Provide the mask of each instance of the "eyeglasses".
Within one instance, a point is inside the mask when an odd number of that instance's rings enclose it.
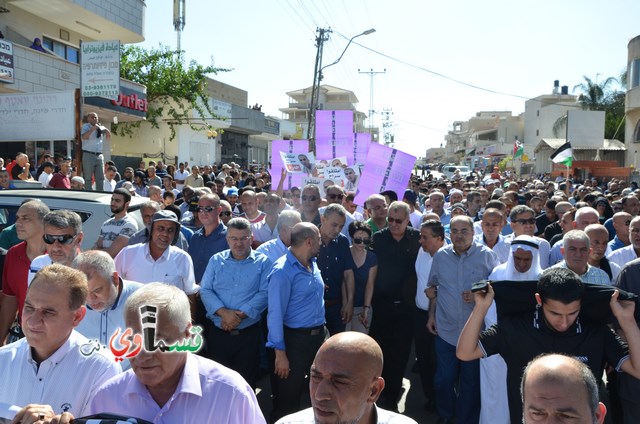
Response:
[[[331,199],[334,199],[343,200],[344,196],[343,194],[330,194],[326,195]]]
[[[301,198],[302,201],[307,201],[314,202],[319,199],[318,198],[317,196],[310,196],[302,195]]]
[[[362,244],[369,245],[371,242],[371,240],[369,239],[353,238],[353,243],[356,244]]]
[[[536,221],[535,218],[531,218],[527,219],[518,219],[511,221],[524,225],[531,225],[535,224]]]
[[[252,236],[243,236],[241,237],[228,237],[228,240],[231,242],[235,242],[233,243],[240,241],[244,242],[248,241],[251,237]]]
[[[219,215],[220,217],[227,216],[231,216],[232,212],[230,211],[222,211]]]
[[[625,226],[629,226],[631,221],[629,220],[625,221],[624,224]]]
[[[213,212],[213,211],[218,208],[211,206],[207,206],[209,207],[197,207],[197,211],[200,212],[204,212],[209,213]]]
[[[56,235],[44,234],[43,239],[46,244],[51,245],[55,243],[57,240],[60,244],[65,245],[67,245],[72,243],[76,237],[76,235],[71,235],[67,234],[63,235]]]
[[[405,221],[405,219],[399,219],[388,217],[388,223],[390,224],[394,223],[399,224],[403,224]]]

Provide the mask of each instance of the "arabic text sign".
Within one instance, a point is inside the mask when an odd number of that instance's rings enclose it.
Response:
[[[280,155],[281,152],[301,154],[305,154],[309,152],[308,140],[272,140],[271,168],[270,171],[273,188],[277,187],[280,181],[282,168],[284,168],[284,164]],[[303,174],[295,174],[287,173],[285,183],[284,181],[283,189],[289,189],[293,186],[300,187],[303,182],[302,180]]]
[[[372,143],[370,147],[365,166],[361,174],[357,192],[353,203],[363,206],[368,196],[388,190],[392,190],[399,194],[399,198],[407,187],[408,182],[416,160],[416,157],[392,148],[376,143]]]
[[[12,43],[3,39],[0,39],[0,82],[10,83],[14,83],[14,70],[13,47]]]
[[[84,97],[90,97],[95,96],[108,98],[114,100],[118,98],[120,89],[119,85],[120,81],[120,44],[119,40],[108,40],[104,41],[85,42],[81,43],[80,70],[81,68],[81,95]]]
[[[75,138],[74,111],[74,91],[60,91],[58,92],[45,92],[22,94],[8,94],[0,95],[0,141],[29,140],[37,141],[42,140],[58,140],[71,139]]]
[[[309,175],[313,173],[314,165],[314,156],[312,152],[303,153],[303,154],[294,153],[290,153],[281,151],[280,154],[284,167],[288,173],[295,173],[293,174],[301,173]]]

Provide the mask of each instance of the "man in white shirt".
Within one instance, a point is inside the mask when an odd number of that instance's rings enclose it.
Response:
[[[425,329],[428,319],[430,302],[425,292],[428,281],[434,254],[445,244],[444,228],[441,222],[434,220],[428,220],[421,224],[419,241],[422,248],[419,250],[415,264],[417,279],[417,289],[415,299],[416,306],[414,342],[418,369],[424,394],[427,399],[427,409],[435,411],[435,397],[434,378],[436,365],[435,346],[435,336]]]
[[[640,216],[637,216],[632,219],[629,225],[629,235],[630,244],[613,252],[607,256],[610,262],[614,263],[623,268],[627,263],[640,257]]]
[[[26,337],[0,349],[0,366],[3,382],[0,386],[0,402],[23,407],[14,418],[14,422],[31,423],[51,418],[65,411],[80,416],[86,413],[89,402],[98,388],[108,380],[121,372],[121,368],[114,358],[74,330],[83,319],[86,311],[84,305],[88,291],[86,278],[83,273],[59,264],[53,264],[39,271],[28,290],[22,317],[22,327]]]
[[[273,262],[286,254],[287,250],[291,243],[291,229],[298,223],[302,222],[301,217],[299,212],[292,210],[285,210],[278,216],[278,220],[276,225],[276,229],[278,233],[278,237],[262,244],[256,249],[256,251],[264,254]]]
[[[55,168],[54,164],[51,162],[45,162],[43,165],[43,171],[40,176],[38,180],[41,184],[42,184],[43,188],[48,188],[49,183],[52,177],[53,177],[53,173]]]
[[[142,284],[122,279],[117,273],[114,260],[105,252],[93,250],[78,254],[72,264],[73,268],[82,272],[87,276],[89,293],[86,302],[86,315],[75,330],[91,340],[96,340],[103,346],[109,346],[109,340],[118,328],[121,333],[125,331],[124,308],[125,302],[134,291],[143,286]]]
[[[114,166],[110,165],[106,167],[106,170],[104,176],[103,191],[108,192],[114,192],[116,185],[115,177],[118,169]]]
[[[199,290],[200,286],[196,285],[193,264],[192,260],[188,253],[174,245],[178,240],[180,232],[180,224],[175,214],[167,210],[162,210],[155,213],[152,218],[149,241],[145,243],[125,247],[115,258],[116,270],[122,278],[142,283],[161,282],[178,287],[191,297],[195,299],[195,295]]]

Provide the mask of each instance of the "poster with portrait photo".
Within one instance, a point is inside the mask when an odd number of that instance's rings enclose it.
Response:
[[[288,173],[298,174],[315,175],[314,155],[312,152],[300,153],[292,153],[280,152],[281,157],[284,167]]]

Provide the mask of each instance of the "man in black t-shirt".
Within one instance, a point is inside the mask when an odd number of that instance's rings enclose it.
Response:
[[[471,360],[499,353],[507,364],[507,389],[511,422],[516,423],[522,421],[522,406],[519,394],[519,384],[522,371],[528,362],[540,354],[556,352],[574,356],[588,365],[599,380],[602,376],[605,363],[612,365],[618,372],[623,371],[636,377],[640,376],[640,332],[634,318],[635,302],[618,301],[618,291],[613,294],[610,303],[611,310],[628,336],[629,347],[605,324],[597,325],[584,325],[579,317],[584,287],[582,281],[573,271],[563,268],[553,268],[545,271],[538,281],[536,297],[538,306],[532,317],[529,312],[523,315],[499,319],[498,323],[481,333],[484,317],[494,297],[493,289],[489,286],[488,293],[476,292],[475,297],[475,306],[458,341],[457,355],[460,360]]]

